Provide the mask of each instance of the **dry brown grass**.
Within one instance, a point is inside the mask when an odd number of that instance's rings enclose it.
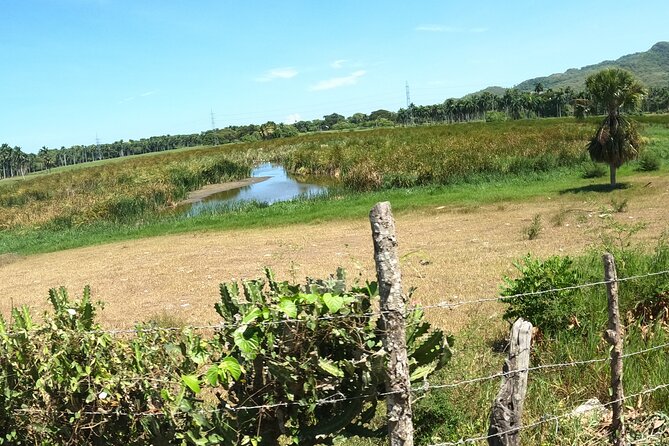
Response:
[[[38,309],[46,308],[48,288],[64,285],[74,294],[80,292],[84,285],[91,284],[94,298],[107,303],[100,319],[106,327],[127,327],[160,314],[173,314],[175,318],[194,324],[218,322],[213,306],[218,296],[218,283],[236,278],[253,278],[261,275],[263,266],[274,268],[278,278],[301,280],[306,276],[320,277],[333,272],[339,265],[347,269],[350,278],[374,279],[373,255],[369,223],[365,220],[285,227],[266,230],[240,230],[159,237],[26,257],[3,258],[0,262],[0,312],[7,316],[11,301],[16,305],[26,304]],[[511,262],[530,252],[540,256],[581,253],[599,240],[602,210],[610,206],[610,194],[604,193],[586,201],[577,193],[519,203],[505,203],[462,209],[445,205],[417,212],[396,215],[401,263],[405,289],[415,285],[414,299],[424,304],[496,296],[502,275],[513,273]],[[654,178],[651,186],[633,192],[626,213],[612,213],[613,218],[630,222],[645,221],[649,226],[639,235],[654,239],[666,229],[669,200],[669,180]],[[450,331],[456,331],[474,315],[500,315],[497,305],[463,306],[455,310],[430,312],[430,319]],[[537,239],[528,241],[522,231],[538,213],[546,220],[560,212],[562,225],[545,225]],[[645,180],[640,177],[634,180],[643,186]]]

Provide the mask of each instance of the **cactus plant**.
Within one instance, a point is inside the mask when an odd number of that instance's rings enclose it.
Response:
[[[267,406],[263,408],[221,411],[228,414],[227,424],[239,433],[240,437],[258,444],[276,444],[280,437],[303,444],[330,444],[336,433],[345,431],[361,435],[373,435],[378,432],[369,428],[369,422],[375,414],[377,402],[383,399],[385,355],[382,345],[379,315],[374,312],[377,288],[375,283],[347,288],[345,273],[342,269],[326,280],[309,279],[301,286],[276,281],[271,270],[266,270],[265,279],[221,284],[221,298],[214,308],[225,321],[218,333],[226,355],[236,359],[243,371],[239,379],[213,382],[226,390],[219,394],[221,409],[232,407]],[[412,378],[419,381],[446,364],[450,356],[448,338],[439,330],[431,330],[420,309],[412,309],[407,316],[407,339]]]

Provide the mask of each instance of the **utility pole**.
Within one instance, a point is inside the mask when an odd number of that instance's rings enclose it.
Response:
[[[411,105],[410,94],[410,90],[409,85],[407,80],[406,82],[406,102],[407,110],[408,114],[409,124],[413,125],[413,118]]]
[[[214,144],[217,145],[218,145],[218,140],[216,132],[216,128],[214,114],[213,109],[211,109],[211,122],[212,130],[214,137]]]
[[[97,132],[96,133],[96,149],[98,156],[98,160],[102,160],[102,157],[100,148],[100,144]]]

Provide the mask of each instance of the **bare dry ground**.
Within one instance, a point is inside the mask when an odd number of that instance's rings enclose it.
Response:
[[[33,256],[25,258],[9,255],[0,258],[0,312],[7,317],[11,307],[25,304],[39,310],[47,308],[47,292],[50,287],[66,286],[72,295],[79,295],[85,285],[90,284],[94,299],[106,302],[100,317],[104,327],[127,327],[166,314],[175,320],[193,324],[218,323],[218,318],[212,306],[218,299],[218,284],[223,281],[260,277],[264,266],[274,269],[278,278],[301,280],[306,276],[323,277],[342,266],[348,271],[349,278],[374,279],[373,251],[368,220],[333,222],[259,230],[238,230],[157,237]],[[417,287],[414,299],[424,304],[496,296],[502,275],[513,273],[512,262],[530,252],[542,256],[580,253],[598,244],[612,196],[623,197],[630,193],[628,210],[610,215],[620,221],[649,223],[640,236],[651,241],[667,229],[667,211],[669,207],[669,180],[655,178],[651,180],[636,176],[631,190],[596,195],[568,194],[519,203],[506,203],[477,207],[439,206],[421,211],[396,215],[404,288]],[[500,315],[498,305],[476,305],[430,313],[430,318],[449,331],[456,331],[475,314]],[[541,214],[543,228],[536,240],[530,240],[522,233],[536,214]]]

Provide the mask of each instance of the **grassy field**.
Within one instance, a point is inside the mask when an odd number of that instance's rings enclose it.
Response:
[[[594,167],[586,158],[584,146],[593,128],[593,121],[579,122],[566,118],[496,123],[479,123],[318,134],[295,138],[208,148],[184,149],[61,169],[48,174],[0,183],[0,253],[29,254],[147,236],[201,230],[271,226],[364,216],[375,201],[390,200],[399,212],[446,202],[463,204],[488,203],[500,200],[517,200],[573,188],[587,188],[606,180],[582,178]],[[256,203],[243,204],[194,218],[184,218],[169,212],[170,208],[190,191],[208,184],[247,177],[251,165],[262,160],[280,162],[297,174],[326,174],[340,180],[329,196],[268,206]],[[664,159],[669,158],[669,116],[647,118],[653,122],[645,126],[644,132],[650,143],[646,149]],[[639,167],[631,162],[620,171],[622,181]]]
[[[410,218],[414,211],[447,206],[465,215],[483,206],[491,208],[569,195],[590,202],[606,203],[606,213],[619,213],[609,226],[593,227],[602,241],[573,260],[579,283],[601,280],[601,250],[614,250],[621,277],[669,268],[669,250],[663,237],[644,246],[635,236],[635,224],[623,212],[628,200],[634,205],[663,197],[669,157],[669,116],[643,118],[646,153],[656,157],[658,170],[639,172],[645,165],[637,160],[619,170],[620,190],[609,190],[606,176],[583,178],[597,172],[587,160],[584,147],[596,121],[577,122],[561,119],[489,124],[473,124],[319,134],[301,138],[210,148],[189,149],[79,167],[0,184],[1,222],[0,253],[31,254],[159,235],[231,229],[273,228],[300,223],[364,219],[374,202],[390,200],[396,216]],[[328,196],[267,205],[246,203],[190,218],[164,212],[168,205],[203,184],[246,176],[251,165],[260,160],[280,161],[297,173],[329,174],[342,182]],[[429,392],[414,405],[418,444],[430,444],[479,435],[487,430],[487,412],[500,383],[491,381]],[[601,334],[605,326],[605,298],[601,287],[576,292],[564,312],[577,318],[572,325],[536,340],[531,363],[537,365],[606,357],[608,350]],[[526,407],[525,422],[566,413],[592,396],[606,402],[609,393],[606,362],[532,373]],[[497,309],[470,319],[456,332],[456,352],[451,363],[429,381],[445,384],[500,372],[508,326]],[[663,277],[623,285],[622,304],[626,327],[625,352],[637,351],[667,342],[667,280]],[[569,419],[528,431],[522,438],[527,444],[605,444],[601,423],[584,427]],[[630,394],[667,381],[666,348],[626,361],[625,389]],[[630,401],[629,420],[669,411],[669,396],[665,390]],[[579,215],[544,214],[543,224],[555,227],[588,219],[589,209]],[[373,440],[347,439],[345,445],[382,444]],[[472,219],[496,219],[495,212],[476,213]],[[534,250],[548,244],[540,235]],[[255,251],[264,252],[267,241],[260,241]],[[591,220],[605,222],[606,217],[594,216]]]

